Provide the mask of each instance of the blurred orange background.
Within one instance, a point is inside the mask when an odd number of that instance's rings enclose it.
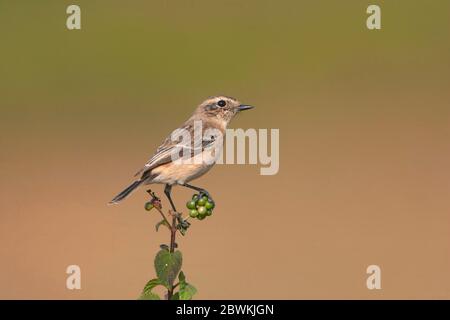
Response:
[[[211,95],[228,94],[258,108],[241,114],[232,124],[233,128],[280,128],[280,172],[273,176],[261,176],[257,165],[219,165],[193,184],[207,188],[218,203],[212,218],[194,222],[185,238],[177,238],[188,280],[198,288],[197,299],[389,299],[450,298],[450,170],[450,88],[450,1],[375,1],[382,9],[382,30],[370,31],[365,26],[369,1],[130,1],[81,1],[82,30],[66,30],[67,1],[0,1],[0,109],[0,299],[137,299],[146,281],[154,276],[153,258],[160,244],[169,241],[167,230],[154,231],[158,213],[143,211],[147,196],[143,189],[116,207],[105,204],[131,181],[133,175],[148,159],[165,136],[185,120],[199,102]],[[66,290],[66,266],[77,263],[82,271],[82,290]],[[382,290],[366,289],[366,267],[373,264],[382,267]],[[177,207],[182,208],[193,192],[177,186],[173,192]],[[152,188],[163,197],[161,185]]]

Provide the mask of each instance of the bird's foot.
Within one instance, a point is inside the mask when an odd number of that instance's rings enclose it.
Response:
[[[209,192],[205,190],[203,190],[199,192],[198,197],[200,199],[204,197],[204,196],[207,197],[209,202],[213,202],[214,201]]]

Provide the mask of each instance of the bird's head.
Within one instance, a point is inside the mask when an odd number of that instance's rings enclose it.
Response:
[[[231,119],[239,112],[253,108],[252,106],[242,104],[237,100],[231,97],[223,96],[216,96],[207,99],[200,104],[196,110],[195,114],[204,117],[223,123],[224,127],[228,124]]]

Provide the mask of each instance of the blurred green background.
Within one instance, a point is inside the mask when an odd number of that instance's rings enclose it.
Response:
[[[258,166],[220,166],[196,183],[213,192],[218,204],[213,220],[196,224],[179,244],[185,256],[185,272],[199,291],[198,298],[450,298],[449,186],[450,46],[450,1],[442,1],[136,1],[0,1],[0,195],[0,270],[0,298],[136,298],[146,281],[153,275],[152,257],[167,235],[153,233],[156,218],[143,213],[144,193],[138,193],[118,207],[105,207],[108,200],[130,182],[132,174],[143,164],[169,132],[187,118],[198,103],[208,96],[225,93],[258,108],[235,119],[233,128],[280,128],[280,174],[268,177],[260,176]],[[366,266],[379,263],[383,273],[383,290],[375,292],[365,289]],[[65,268],[70,264],[80,264],[83,276],[82,291],[65,290]],[[82,30],[66,30],[66,7],[72,3],[81,6]],[[379,4],[382,11],[382,30],[371,31],[366,28],[367,5]],[[181,206],[191,193],[177,188],[174,195]]]

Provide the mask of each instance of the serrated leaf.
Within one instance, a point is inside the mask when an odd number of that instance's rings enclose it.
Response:
[[[159,221],[155,226],[157,232],[158,231],[160,226],[163,225],[170,229],[170,225],[165,221],[167,220],[163,220]]]
[[[173,285],[173,283],[181,269],[182,263],[182,255],[180,251],[176,251],[172,253],[166,250],[160,250],[157,254],[154,262],[156,273],[158,277],[162,284],[169,288]]]
[[[161,279],[153,279],[149,281],[148,281],[143,290],[140,297],[138,298],[141,300],[160,300],[160,297],[156,294],[152,292],[153,288],[159,285],[163,285],[160,280]]]
[[[179,299],[182,300],[191,300],[194,295],[195,295],[197,291],[195,287],[187,283],[182,287],[180,285],[179,295]]]

